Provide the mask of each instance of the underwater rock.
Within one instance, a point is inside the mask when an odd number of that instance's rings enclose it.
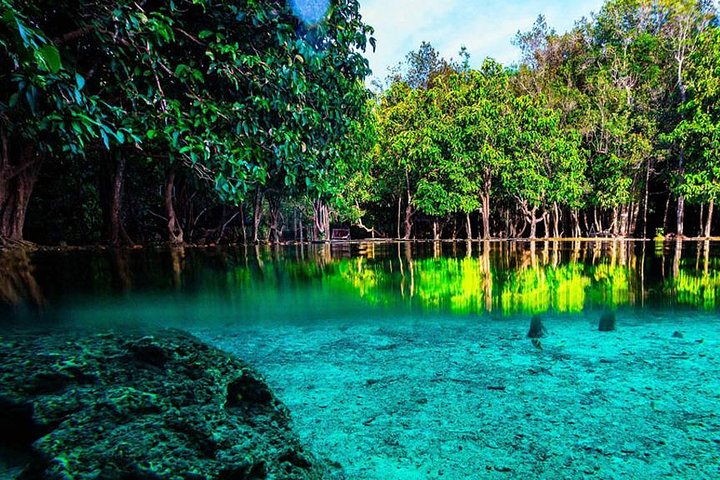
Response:
[[[322,479],[331,476],[325,464],[305,450],[292,430],[289,413],[258,374],[245,363],[205,344],[188,334],[174,330],[161,330],[150,336],[111,333],[88,335],[68,333],[2,335],[0,343],[0,449],[16,451],[27,459],[18,478],[22,480],[49,479],[254,479]]]
[[[604,312],[601,316],[599,321],[598,330],[603,332],[614,331],[616,328],[616,317],[614,312]]]
[[[546,334],[546,330],[543,323],[542,319],[540,315],[533,315],[527,336],[529,338],[542,338]]]

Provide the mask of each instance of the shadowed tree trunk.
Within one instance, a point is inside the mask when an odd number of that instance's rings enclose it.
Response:
[[[490,195],[488,190],[481,195],[481,206],[480,211],[482,219],[483,227],[483,234],[482,238],[486,240],[490,238]],[[486,185],[488,189],[490,185]]]
[[[241,201],[238,207],[238,209],[240,220],[241,232],[243,240],[243,245],[247,245],[247,234],[245,226],[245,218],[243,204]]]
[[[118,246],[122,244],[129,245],[133,244],[126,232],[122,223],[121,215],[122,211],[122,196],[125,176],[126,160],[120,151],[109,155],[113,163],[114,170],[112,174],[110,194],[110,203],[108,213],[108,241],[111,246]]]
[[[536,215],[538,208],[534,207],[530,209],[524,204],[522,204],[525,215],[525,219],[530,226],[530,230],[529,239],[536,239],[537,224],[543,221],[544,216],[537,218]]]
[[[253,221],[252,240],[254,244],[259,244],[259,231],[260,223],[262,219],[262,206],[263,194],[258,187],[256,191],[254,208],[253,213]]]
[[[302,211],[300,211],[299,228],[299,239],[300,243],[303,243],[304,239],[304,234],[303,229],[304,231],[303,222],[303,216]]]
[[[268,195],[269,216],[270,242],[276,244],[282,240],[282,217],[280,209],[281,203],[279,199],[274,195]]]
[[[177,218],[173,200],[175,187],[175,179],[177,167],[174,163],[169,169],[166,175],[164,190],[164,199],[166,214],[168,221],[167,225],[168,229],[168,241],[173,245],[180,245],[184,243],[184,239],[183,230]]]
[[[28,204],[39,173],[41,158],[32,145],[26,145],[14,148],[9,142],[4,131],[0,129],[0,246],[20,243],[23,239],[23,231]]]

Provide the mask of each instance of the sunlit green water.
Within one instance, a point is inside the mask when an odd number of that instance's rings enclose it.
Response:
[[[153,323],[179,325],[285,322],[309,322],[356,319],[397,319],[430,315],[501,318],[533,313],[578,314],[588,310],[621,309],[647,310],[692,309],[714,314],[720,307],[720,245],[707,243],[550,242],[477,242],[469,244],[368,244],[209,249],[48,252],[3,254],[0,258],[0,312],[6,321],[97,324]]]

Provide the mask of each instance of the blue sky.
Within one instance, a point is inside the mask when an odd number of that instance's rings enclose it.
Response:
[[[393,66],[403,59],[408,51],[417,49],[422,41],[429,41],[445,58],[456,57],[461,45],[467,46],[472,66],[479,66],[484,58],[490,56],[504,64],[516,62],[519,57],[519,51],[511,42],[518,30],[528,31],[539,14],[545,15],[548,25],[560,32],[570,29],[577,20],[584,16],[589,17],[591,12],[598,11],[604,2],[599,0],[400,0],[360,0],[363,20],[374,27],[378,47],[374,54],[371,49],[366,53],[375,78],[385,79],[388,66]]]

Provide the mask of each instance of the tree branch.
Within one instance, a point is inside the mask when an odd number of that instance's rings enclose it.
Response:
[[[87,26],[67,33],[59,37],[57,37],[52,40],[55,45],[60,45],[82,37],[88,33],[93,30]]]

